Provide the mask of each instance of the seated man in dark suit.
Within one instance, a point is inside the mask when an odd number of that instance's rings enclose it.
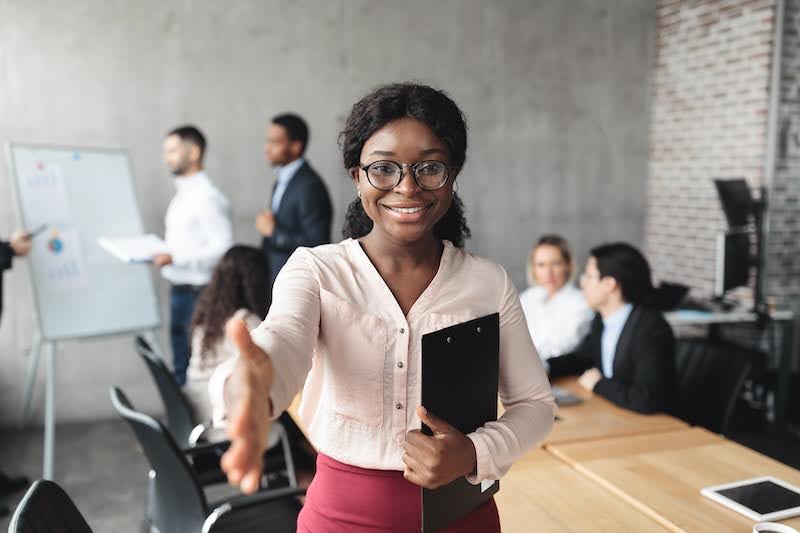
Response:
[[[268,260],[272,285],[278,273],[296,248],[302,246],[310,247],[330,243],[331,233],[332,205],[326,186],[320,177],[303,157],[308,143],[309,134],[307,125],[301,117],[293,114],[285,114],[274,117],[268,129],[265,150],[266,159],[275,169],[277,177],[270,203],[270,209],[260,212],[256,219],[256,229],[263,235],[262,248]]]
[[[579,382],[586,390],[591,390],[618,405],[642,413],[650,413],[667,410],[671,399],[675,382],[675,342],[672,330],[659,311],[647,306],[647,302],[654,292],[648,262],[637,249],[625,243],[612,243],[594,248],[581,277],[581,288],[588,303],[596,312],[589,334],[574,352],[547,360],[551,378],[582,373]]]

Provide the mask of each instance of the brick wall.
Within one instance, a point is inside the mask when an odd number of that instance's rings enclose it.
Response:
[[[772,186],[769,196],[769,230],[767,250],[766,294],[780,305],[793,307],[796,314],[800,315],[800,0],[785,0],[783,22],[780,101],[778,108],[779,133],[777,146],[776,167]]]
[[[650,173],[648,185],[645,247],[657,280],[676,281],[690,285],[693,296],[710,297],[713,285],[716,234],[726,227],[712,180],[719,177],[743,177],[755,188],[764,182],[770,74],[775,4],[773,0],[696,1],[658,0],[656,62],[652,82],[652,104],[650,134]]]

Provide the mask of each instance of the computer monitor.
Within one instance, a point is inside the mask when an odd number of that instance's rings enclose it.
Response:
[[[747,286],[750,280],[750,270],[754,265],[754,257],[752,253],[751,231],[738,230],[719,234],[717,238],[716,257],[716,268],[714,288],[714,297],[722,299],[726,292],[738,287]]]
[[[755,203],[751,195],[750,189],[747,183],[744,179],[715,179],[714,181],[718,194],[722,208],[730,228],[740,228],[748,225],[750,216],[755,214]]]

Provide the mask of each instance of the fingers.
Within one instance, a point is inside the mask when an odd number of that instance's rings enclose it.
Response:
[[[242,481],[240,485],[241,490],[246,494],[251,494],[256,492],[260,487],[260,480],[262,475],[262,471],[260,467],[251,470],[246,474]]]
[[[233,441],[230,447],[222,457],[220,464],[222,470],[226,473],[229,483],[240,487],[243,492],[248,493],[255,492],[258,488],[263,469],[263,459],[259,444],[252,438],[242,437]]]
[[[405,465],[412,470],[418,473],[430,474],[429,468],[418,458],[406,451],[403,455],[402,459]]]
[[[421,472],[431,473],[433,467],[441,462],[442,449],[440,443],[437,443],[435,437],[431,437],[423,434],[418,430],[407,432],[405,441],[403,445],[404,452],[403,461],[417,472]]]
[[[418,470],[406,464],[403,473],[405,479],[410,482],[415,484],[415,485],[429,489],[435,489],[445,484],[440,481],[436,481],[431,473],[424,470]]]
[[[236,318],[232,318],[227,321],[225,329],[228,337],[237,349],[241,355],[251,358],[257,354],[263,352],[252,340],[250,333],[244,320]]]
[[[420,418],[422,422],[426,425],[433,431],[434,435],[441,433],[448,433],[453,431],[454,429],[450,424],[431,413],[423,406],[419,406],[417,409],[417,414]]]

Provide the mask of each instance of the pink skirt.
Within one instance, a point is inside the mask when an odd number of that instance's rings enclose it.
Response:
[[[368,532],[417,533],[421,530],[421,496],[420,487],[406,480],[401,471],[371,470],[343,464],[321,453],[317,455],[317,471],[308,489],[305,503],[298,518],[297,533],[364,533]],[[493,499],[441,532],[443,533],[500,533],[499,517],[495,504]]]

